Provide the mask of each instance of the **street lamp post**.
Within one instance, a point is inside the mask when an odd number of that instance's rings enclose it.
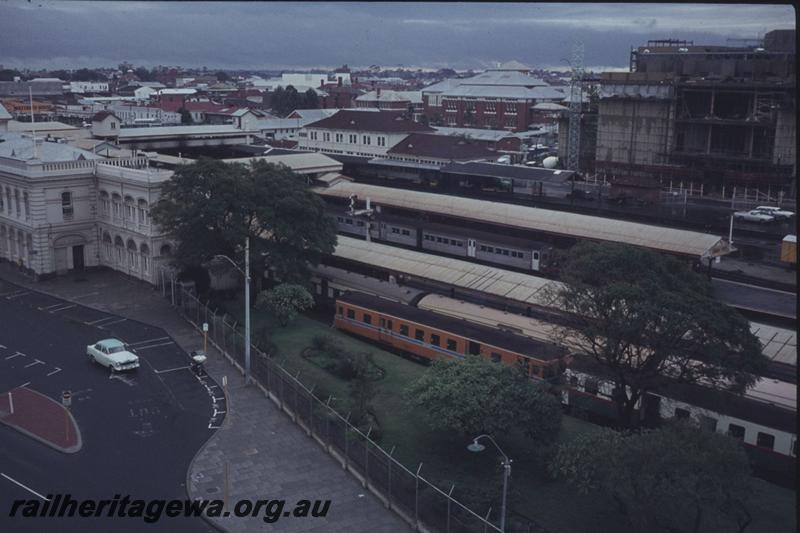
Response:
[[[245,278],[245,385],[250,384],[251,354],[251,339],[250,316],[250,277],[249,254],[249,236],[247,236],[245,246],[245,267],[244,271],[230,258],[224,255],[215,255],[213,259],[224,259],[231,263]]]
[[[486,447],[479,443],[479,439],[484,438],[488,439],[493,444],[503,457],[502,465],[504,470],[503,477],[503,486],[502,501],[500,521],[500,529],[501,533],[505,533],[506,506],[507,498],[508,479],[510,476],[512,459],[511,461],[491,436],[486,434],[482,434],[474,438],[472,443],[467,446],[467,449],[472,452],[482,452]]]

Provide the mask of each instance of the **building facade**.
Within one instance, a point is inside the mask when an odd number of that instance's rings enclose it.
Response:
[[[738,47],[718,46],[698,46],[686,41],[652,41],[632,51],[630,73],[607,73],[602,75],[598,113],[596,164],[598,172],[622,176],[688,180],[706,184],[707,190],[738,185],[768,189],[793,189],[796,177],[796,57],[793,40],[776,38],[786,32],[780,31],[767,33],[761,46]]]
[[[172,172],[149,169],[146,157],[105,159],[90,152],[59,143],[47,142],[24,135],[0,131],[0,232],[0,260],[12,262],[40,279],[102,266],[109,267],[148,282],[154,281],[155,265],[169,261],[175,246],[150,219],[149,210],[158,197],[162,183],[171,177]]]

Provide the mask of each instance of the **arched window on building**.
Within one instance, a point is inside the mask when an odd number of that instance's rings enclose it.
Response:
[[[100,191],[99,197],[100,203],[100,214],[102,217],[106,217],[110,216],[111,212],[110,199],[108,192],[104,191]]]
[[[120,195],[116,193],[112,193],[112,214],[115,219],[122,219],[122,199]]]
[[[124,241],[120,236],[116,236],[114,240],[114,244],[116,252],[116,262],[118,265],[122,265],[124,260],[123,256],[124,246]]]
[[[133,197],[129,196],[125,196],[124,203],[125,204],[124,219],[133,222],[137,221],[136,220],[135,205]]]
[[[168,257],[172,255],[172,249],[170,245],[165,243],[161,246],[159,251],[159,255],[163,257]]]
[[[109,233],[105,231],[102,238],[103,251],[105,260],[109,262],[113,262],[113,242]]]
[[[127,242],[127,249],[128,263],[128,267],[134,270],[138,270],[138,248],[135,242],[130,238]]]
[[[149,207],[147,201],[143,199],[138,199],[138,220],[139,224],[145,225],[149,225]]]
[[[0,257],[9,257],[7,250],[8,247],[6,227],[4,226],[0,226]]]
[[[150,271],[150,250],[146,243],[142,243],[140,247],[141,258],[142,270],[143,274],[147,275]]]

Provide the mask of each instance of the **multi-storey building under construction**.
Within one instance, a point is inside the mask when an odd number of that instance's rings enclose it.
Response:
[[[631,51],[630,73],[604,73],[601,80],[596,147],[596,171],[614,177],[634,177],[692,181],[705,184],[707,190],[734,185],[778,189],[794,194],[796,170],[795,30],[776,30],[766,34],[762,42],[749,46],[699,46],[687,41],[652,41]]]

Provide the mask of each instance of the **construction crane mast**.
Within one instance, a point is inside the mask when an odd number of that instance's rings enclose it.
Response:
[[[571,63],[571,75],[569,117],[568,143],[567,158],[567,168],[576,172],[580,172],[581,115],[583,98],[584,58],[584,46],[582,42],[577,42],[573,47]]]

